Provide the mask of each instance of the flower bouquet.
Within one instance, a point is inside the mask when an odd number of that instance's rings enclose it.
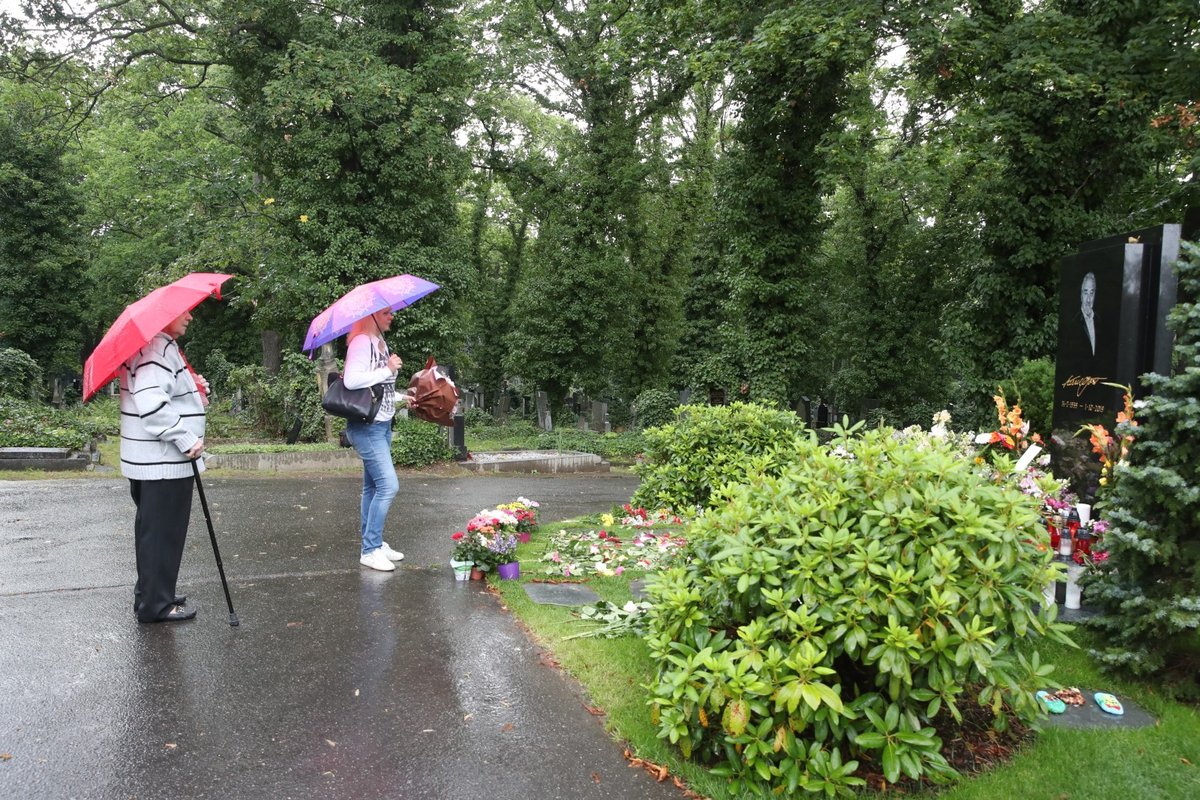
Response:
[[[516,533],[517,529],[517,518],[511,512],[499,509],[481,511],[467,523],[467,532],[477,532],[489,537],[498,532]]]
[[[455,572],[457,580],[464,580],[478,560],[483,559],[483,553],[486,549],[486,539],[482,535],[472,532],[458,531],[451,535],[452,547],[450,559],[451,565]]]
[[[485,571],[496,568],[502,579],[513,579],[519,575],[519,563],[516,558],[517,540],[514,534],[497,531],[486,541],[484,559],[486,565],[479,567]]]
[[[515,501],[497,506],[496,510],[506,512],[514,516],[517,520],[515,529],[518,535],[519,541],[525,542],[529,540],[529,536],[537,524],[537,518],[539,503],[524,497],[519,497]]]

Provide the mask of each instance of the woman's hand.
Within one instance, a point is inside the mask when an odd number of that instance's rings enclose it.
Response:
[[[194,460],[200,457],[204,450],[204,441],[201,437],[185,454],[188,458]]]
[[[395,354],[391,354],[388,360],[387,366],[393,375],[397,374],[402,365],[402,361],[399,355]]]

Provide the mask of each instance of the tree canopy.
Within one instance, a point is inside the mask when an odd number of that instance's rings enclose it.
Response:
[[[120,0],[86,9],[52,0],[25,4],[25,16],[0,15],[1,189],[11,213],[0,228],[5,294],[0,306],[0,337],[54,369],[75,366],[124,303],[178,273],[201,268],[236,273],[229,307],[206,316],[198,347],[268,364],[295,348],[311,316],[356,283],[401,272],[419,274],[444,288],[402,314],[394,346],[412,361],[431,353],[460,366],[460,381],[491,397],[513,385],[544,388],[560,403],[572,389],[628,400],[644,389],[720,390],[785,404],[821,399],[853,414],[871,405],[896,424],[920,421],[949,402],[968,414],[1025,359],[1053,355],[1057,261],[1080,241],[1179,218],[1197,199],[1200,33],[1190,0],[882,3],[713,0],[510,0],[293,3],[282,0]]]

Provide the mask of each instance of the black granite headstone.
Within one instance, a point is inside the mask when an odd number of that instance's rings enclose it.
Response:
[[[1052,446],[1058,475],[1071,477],[1073,488],[1085,496],[1094,495],[1100,464],[1085,438],[1075,435],[1084,424],[1100,423],[1111,431],[1124,404],[1123,386],[1132,387],[1137,396],[1140,376],[1151,371],[1169,375],[1173,339],[1166,327],[1166,316],[1175,302],[1176,282],[1172,265],[1180,253],[1181,225],[1159,226],[1082,244],[1078,253],[1064,258],[1060,264],[1058,345],[1055,377]]]

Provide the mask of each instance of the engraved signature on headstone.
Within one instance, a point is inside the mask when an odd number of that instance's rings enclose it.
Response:
[[[1072,375],[1062,384],[1062,388],[1077,388],[1076,396],[1080,398],[1087,389],[1104,382],[1109,379],[1104,376],[1096,376]]]

